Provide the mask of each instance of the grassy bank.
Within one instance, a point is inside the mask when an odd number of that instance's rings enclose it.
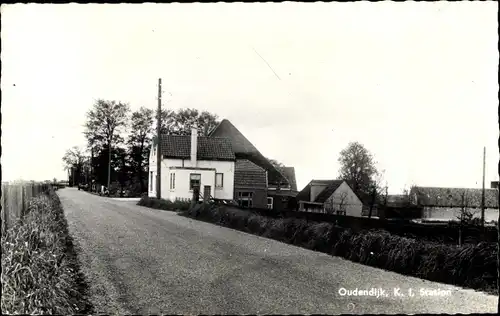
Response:
[[[154,198],[143,196],[137,204],[138,205],[152,208],[157,209],[171,211],[185,211],[189,210],[190,206],[190,202],[182,201],[172,201],[161,199]]]
[[[2,291],[1,304],[2,314],[93,314],[93,309],[86,296],[87,286],[80,270],[78,261],[73,247],[73,243],[68,231],[68,227],[61,204],[57,196],[51,188],[48,192],[30,200],[27,214],[2,234],[1,245],[2,257],[1,261],[2,267]]]
[[[497,294],[497,266],[496,259],[497,247],[496,243],[490,243],[468,244],[461,247],[453,245],[447,245],[397,236],[381,230],[366,230],[354,233],[349,229],[343,228],[330,223],[321,223],[291,218],[271,218],[230,207],[217,207],[199,204],[192,209],[181,213],[186,216],[232,228],[295,245],[341,257],[352,261],[403,274],[443,283],[465,287]]]

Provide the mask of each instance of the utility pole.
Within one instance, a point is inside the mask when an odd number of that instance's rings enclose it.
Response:
[[[481,224],[484,229],[485,217],[485,161],[486,151],[486,147],[484,147],[483,154],[483,172],[482,187],[482,191],[481,210]]]
[[[157,124],[157,174],[156,191],[157,199],[161,199],[161,156],[162,158],[161,151],[162,151],[161,144],[161,96],[162,92],[161,83],[161,78],[159,78],[158,85],[158,101]]]
[[[94,176],[93,163],[94,159],[93,148],[93,144],[91,144],[91,150],[90,167],[90,192],[93,192],[93,182]]]

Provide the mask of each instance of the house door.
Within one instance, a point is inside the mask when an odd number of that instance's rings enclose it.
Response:
[[[211,191],[211,186],[209,186],[205,185],[204,187],[203,198],[204,196],[204,201],[208,201],[210,199]]]

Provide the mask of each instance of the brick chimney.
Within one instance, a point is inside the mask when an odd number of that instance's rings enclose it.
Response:
[[[197,161],[197,136],[198,132],[197,128],[197,124],[196,123],[192,126],[191,133],[191,152],[190,150],[191,156],[191,161],[192,167],[196,167]]]

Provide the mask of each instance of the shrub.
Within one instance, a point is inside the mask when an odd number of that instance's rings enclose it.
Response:
[[[92,308],[86,297],[83,283],[64,215],[59,199],[55,192],[51,191],[36,198],[32,199],[26,216],[6,231],[1,243],[2,259],[2,293],[1,302],[2,314],[72,314],[79,313],[88,314],[92,313]]]
[[[190,205],[190,201],[181,201],[179,200],[173,201],[161,199],[153,198],[147,196],[143,196],[136,205],[144,206],[156,209],[176,211],[185,211],[189,209]]]
[[[462,247],[394,235],[386,231],[377,229],[354,232],[350,229],[337,226],[331,223],[322,223],[293,218],[272,218],[235,208],[211,206],[208,210],[202,211],[200,217],[204,220],[304,247],[342,257],[352,261],[404,274],[411,275],[434,281],[485,290],[496,289],[496,243],[490,243],[468,244]],[[189,211],[187,216],[194,216]]]

